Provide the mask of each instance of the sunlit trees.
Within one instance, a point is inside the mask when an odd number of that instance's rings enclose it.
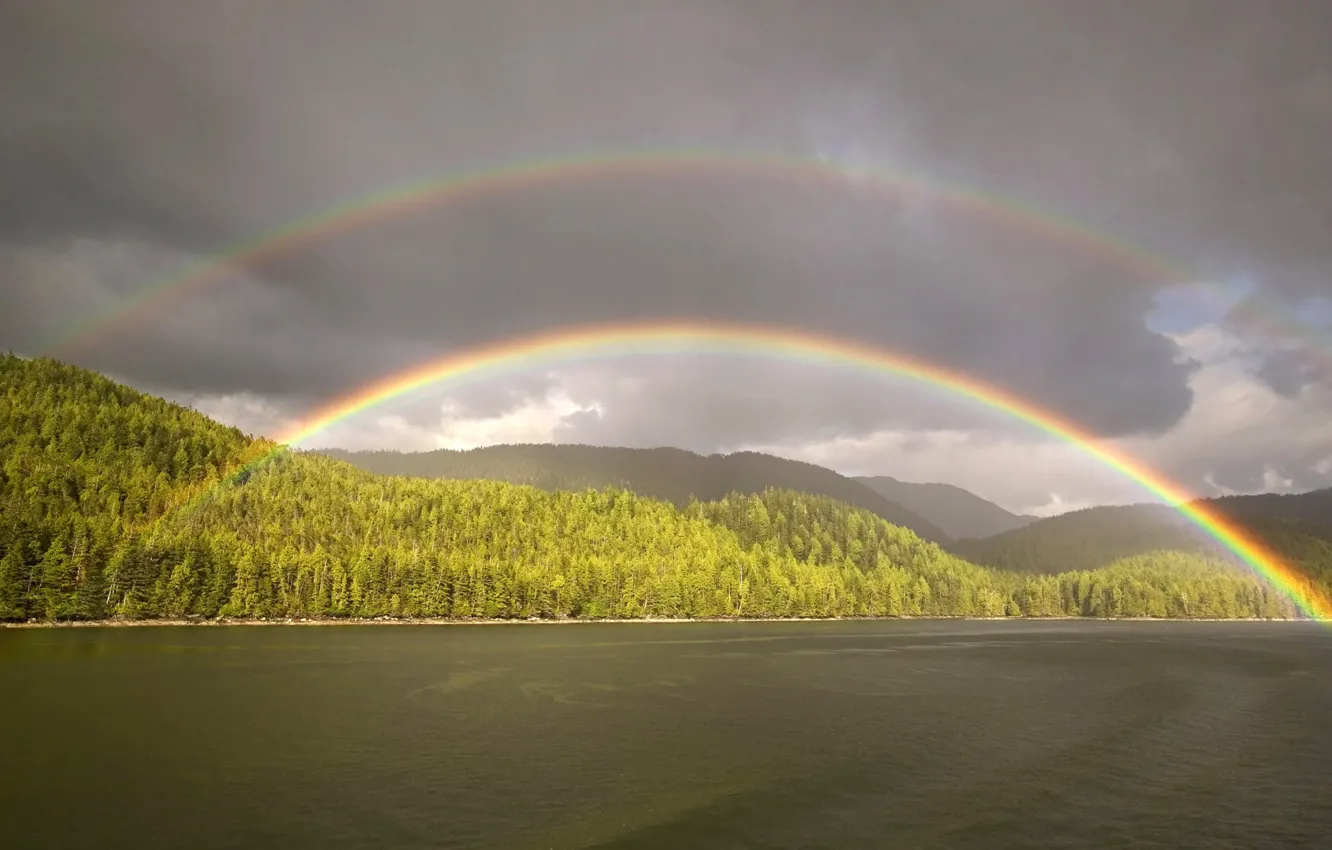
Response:
[[[582,618],[886,616],[1287,617],[1296,613],[1287,598],[1215,553],[1166,549],[1101,560],[1098,567],[1042,576],[980,567],[871,512],[825,496],[772,488],[678,506],[619,488],[560,491],[486,480],[429,480],[375,475],[322,455],[281,453],[228,481],[222,474],[272,450],[194,412],[132,391],[99,376],[60,364],[7,357],[0,367],[0,620],[183,617],[578,617]],[[1315,590],[1332,591],[1332,547],[1287,523],[1270,529],[1274,545],[1284,546]]]

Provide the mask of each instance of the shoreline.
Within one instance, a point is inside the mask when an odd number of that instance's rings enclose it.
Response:
[[[39,620],[0,623],[0,629],[120,628],[266,626],[407,626],[411,625],[456,626],[631,624],[743,623],[864,622],[939,621],[1000,622],[1144,622],[1167,623],[1317,623],[1332,624],[1332,620],[1240,618],[1161,618],[1139,617],[1010,617],[917,616],[776,617],[644,618],[425,618],[415,617],[234,619],[230,618],[202,619],[119,619],[55,621]]]

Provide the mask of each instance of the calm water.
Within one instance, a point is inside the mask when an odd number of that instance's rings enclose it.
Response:
[[[1224,847],[1327,847],[1332,828],[1332,629],[1293,624],[907,622],[531,626],[277,627],[0,630],[0,748],[5,768],[0,806],[0,841],[12,848],[387,848]]]

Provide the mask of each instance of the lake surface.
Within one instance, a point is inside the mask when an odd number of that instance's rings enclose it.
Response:
[[[0,630],[0,746],[4,767],[0,822],[4,846],[18,848],[509,848],[1325,847],[1332,829],[1332,629],[1312,624],[908,621],[464,626],[185,627]]]

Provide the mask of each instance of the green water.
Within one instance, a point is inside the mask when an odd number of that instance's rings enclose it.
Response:
[[[378,848],[1233,847],[1327,847],[1332,837],[1332,629],[1303,623],[916,622],[825,623],[123,628],[0,631],[0,751],[4,763],[0,845],[15,848]]]

